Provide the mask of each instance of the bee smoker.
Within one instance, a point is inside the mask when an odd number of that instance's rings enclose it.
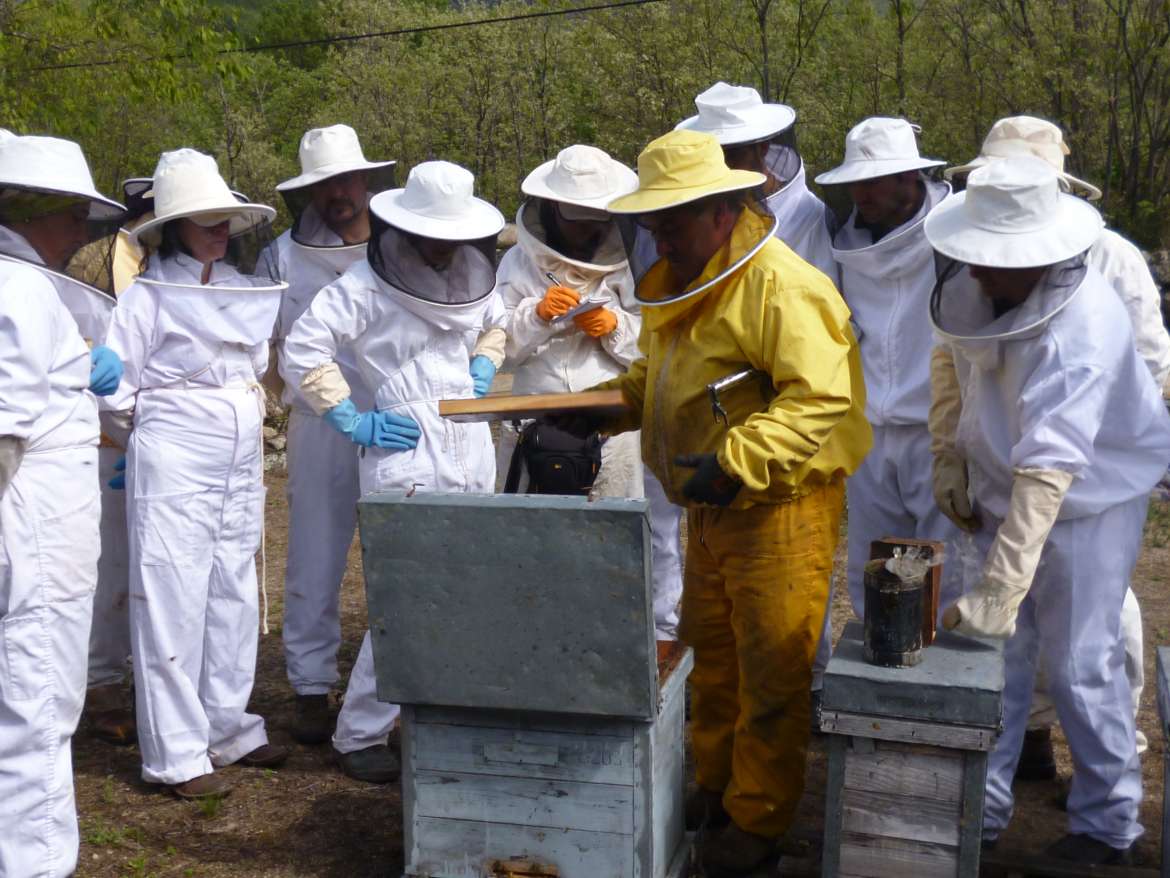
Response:
[[[926,561],[915,557],[902,564],[900,551],[893,561],[879,559],[868,561],[864,571],[865,610],[863,647],[865,660],[871,664],[889,667],[913,667],[921,661],[927,583],[929,568]]]

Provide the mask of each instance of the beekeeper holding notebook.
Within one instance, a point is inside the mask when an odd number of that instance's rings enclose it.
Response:
[[[123,381],[108,403],[129,426],[126,479],[130,548],[131,635],[142,777],[187,798],[224,794],[231,783],[213,769],[234,763],[273,768],[284,760],[288,750],[269,744],[263,719],[246,711],[254,679],[258,638],[258,586],[254,557],[261,545],[264,509],[261,432],[265,401],[259,383],[269,360],[267,343],[280,301],[282,285],[240,273],[224,257],[251,251],[232,240],[266,223],[275,213],[271,207],[238,201],[220,175],[214,159],[189,148],[163,153],[153,175],[154,218],[132,229],[131,236],[153,248],[146,269],[119,298],[107,342],[127,363]]]
[[[1062,191],[1059,173],[1038,158],[1009,158],[972,171],[966,190],[936,209],[925,221],[925,236],[945,264],[931,299],[931,319],[949,357],[933,357],[931,426],[936,447],[950,458],[950,481],[964,483],[984,560],[977,583],[944,613],[943,623],[964,633],[1005,638],[1004,729],[989,759],[983,833],[990,844],[1006,829],[1013,810],[1012,781],[1028,719],[1037,662],[1042,656],[1053,701],[1077,768],[1068,798],[1068,834],[1047,849],[1050,856],[1085,864],[1124,864],[1132,861],[1132,846],[1143,830],[1137,818],[1142,789],[1130,689],[1124,671],[1121,614],[1129,579],[1140,551],[1149,493],[1170,462],[1170,417],[1136,347],[1123,304],[1086,256],[1103,229],[1100,215],[1087,203]]]
[[[456,423],[439,417],[438,400],[485,395],[504,356],[506,313],[496,290],[495,257],[497,235],[505,224],[497,208],[473,195],[474,177],[468,170],[445,161],[430,161],[413,168],[404,188],[379,193],[370,202],[371,234],[366,257],[335,282],[321,290],[293,326],[285,344],[284,374],[323,421],[360,448],[359,473],[362,494],[379,491],[493,492],[495,485],[495,453],[487,423]],[[399,764],[387,741],[399,708],[377,700],[371,640],[366,632],[332,740],[340,768],[351,777],[374,783],[387,783],[398,776]],[[373,407],[360,409],[338,362],[339,350],[351,350],[359,377],[373,394]]]
[[[74,253],[89,241],[96,221],[118,218],[124,208],[97,192],[81,149],[71,141],[42,137],[20,137],[0,130],[0,875],[60,877],[74,873],[79,843],[70,744],[81,712],[86,683],[86,653],[97,574],[100,506],[97,471],[98,417],[95,396],[111,393],[122,371],[118,356],[100,346],[90,350],[77,320],[64,303],[64,286],[74,283],[62,274]],[[99,292],[73,289],[79,301]]]

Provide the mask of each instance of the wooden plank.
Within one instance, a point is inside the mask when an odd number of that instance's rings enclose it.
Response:
[[[881,838],[848,832],[842,839],[839,876],[855,876],[859,878],[948,878],[955,878],[957,871],[957,849],[950,847],[899,839]]]
[[[539,827],[517,824],[423,818],[418,821],[417,837],[422,840],[414,849],[404,875],[414,878],[482,878],[485,866],[496,859],[528,859],[557,868],[561,878],[600,878],[604,876],[627,876],[633,873],[633,846],[630,837],[609,834],[568,830],[552,832]]]
[[[844,784],[849,789],[925,799],[949,803],[959,803],[962,790],[963,762],[961,751],[951,751],[892,742],[883,742],[869,754],[855,749],[846,760]],[[873,740],[860,738],[854,741]]]
[[[958,750],[991,750],[997,737],[991,729],[956,725],[938,725],[835,711],[822,711],[821,730],[829,734],[857,736],[910,743],[931,745]]]
[[[654,878],[665,878],[681,847],[685,847],[684,805],[685,795],[685,694],[684,675],[680,674],[664,687],[658,718],[645,736],[649,744],[651,766],[645,776],[646,794],[649,799],[649,868],[645,874]],[[687,650],[686,657],[689,661],[691,653]]]
[[[894,838],[958,847],[960,837],[959,822],[960,811],[957,804],[920,799],[909,799],[893,794],[867,792],[845,789],[842,799],[842,831],[887,838]]]
[[[416,725],[416,769],[502,776],[519,776],[538,779],[614,784],[629,786],[633,784],[633,740],[606,736],[517,730],[431,723]]]
[[[965,754],[962,804],[961,831],[959,857],[959,875],[963,878],[977,878],[980,872],[988,753],[970,751]]]
[[[847,754],[846,747],[849,739],[844,736],[834,736],[829,739],[829,747],[825,795],[824,837],[822,851],[822,867],[824,878],[833,878],[839,874],[842,833],[845,764]]]
[[[587,784],[448,772],[420,771],[414,773],[415,816],[498,823],[512,823],[557,830],[577,830],[630,835],[633,830],[633,788],[603,784]]]
[[[1170,878],[1170,810],[1170,756],[1166,755],[1170,752],[1170,647],[1160,646],[1156,652],[1156,690],[1158,710],[1163,741],[1163,790],[1162,813],[1161,860],[1160,875],[1164,878]]]
[[[621,390],[594,390],[572,393],[554,393],[521,395],[503,394],[490,394],[482,398],[468,399],[440,400],[438,404],[440,416],[459,422],[531,419],[545,415],[578,413],[610,417],[619,415],[627,408]]]
[[[576,735],[602,735],[624,740],[631,738],[635,727],[643,724],[626,720],[592,716],[461,708],[453,708],[417,705],[415,709],[415,721],[420,724],[428,723],[538,732],[558,732]]]

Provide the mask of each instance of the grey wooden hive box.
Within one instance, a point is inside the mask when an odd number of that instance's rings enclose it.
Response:
[[[660,657],[654,638],[647,503],[638,501],[516,495],[383,495],[362,498],[358,509],[379,699],[402,704],[404,850],[407,878],[488,878],[509,874],[556,875],[560,878],[681,878],[688,860],[683,823],[685,678],[693,663],[690,651],[678,645]]]
[[[912,668],[882,668],[864,662],[861,623],[848,624],[825,672],[820,729],[830,735],[822,875],[903,878],[908,875],[973,878],[978,875],[987,756],[1000,731],[1004,676],[1001,644],[940,631],[933,645],[924,650],[922,663]]]

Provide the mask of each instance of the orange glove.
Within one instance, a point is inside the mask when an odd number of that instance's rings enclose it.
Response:
[[[573,290],[567,287],[559,285],[555,285],[548,288],[542,300],[536,307],[536,314],[547,323],[554,318],[565,314],[579,303],[580,299],[578,294]]]
[[[609,334],[617,328],[618,324],[617,316],[610,310],[604,307],[600,307],[577,315],[573,319],[574,324],[583,332],[595,338],[599,338]]]

